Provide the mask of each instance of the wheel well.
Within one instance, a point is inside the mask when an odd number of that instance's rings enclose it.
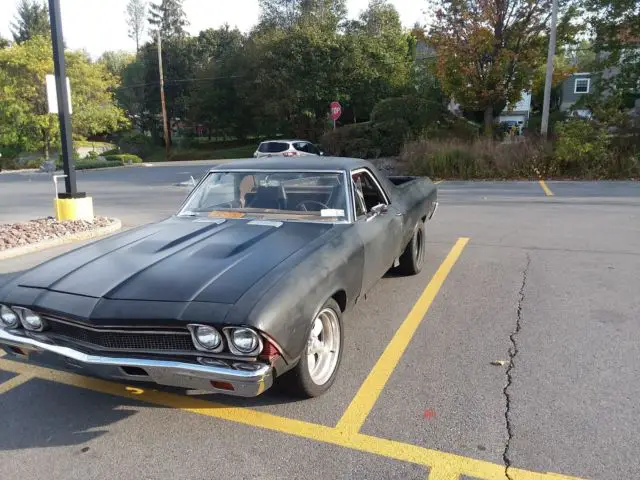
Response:
[[[339,290],[332,295],[332,299],[336,301],[342,312],[344,312],[346,308],[347,303],[347,299],[346,292],[343,290]]]

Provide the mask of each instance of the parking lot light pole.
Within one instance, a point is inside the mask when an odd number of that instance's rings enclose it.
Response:
[[[61,145],[64,174],[66,175],[65,180],[66,194],[60,194],[67,198],[78,198],[86,195],[77,193],[76,176],[73,161],[72,125],[69,109],[69,94],[66,83],[66,72],[64,52],[64,47],[59,0],[49,0],[49,10],[51,29],[56,89],[61,138]]]
[[[72,124],[69,106],[70,102],[70,94],[67,89],[65,60],[60,5],[59,0],[48,0],[50,20],[56,92],[61,139],[61,146],[65,183],[65,193],[57,193],[54,199],[54,210],[58,220],[82,220],[92,221],[94,217],[92,198],[86,196],[85,192],[77,192],[76,175],[73,159]]]

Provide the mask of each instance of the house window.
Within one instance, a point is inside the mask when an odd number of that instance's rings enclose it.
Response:
[[[590,79],[586,78],[579,78],[575,80],[574,93],[581,94],[585,94],[589,93],[590,81]]]

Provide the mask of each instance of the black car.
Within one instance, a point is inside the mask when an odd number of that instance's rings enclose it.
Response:
[[[410,275],[420,272],[425,258],[425,224],[437,208],[437,191],[430,179],[413,177],[386,177],[367,161],[316,156],[298,160],[278,156],[269,159],[239,161],[217,166],[202,178],[175,216],[154,224],[143,226],[91,243],[31,269],[0,288],[0,346],[12,355],[39,357],[45,363],[54,356],[108,378],[154,382],[158,384],[244,396],[257,396],[269,388],[278,376],[298,394],[307,397],[318,396],[331,386],[338,370],[344,345],[342,317],[391,267]]]

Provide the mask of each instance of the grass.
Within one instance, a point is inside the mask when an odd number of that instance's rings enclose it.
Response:
[[[249,144],[251,145],[238,146],[226,148],[184,148],[176,147],[172,148],[170,152],[169,161],[190,160],[216,160],[231,159],[252,158],[256,148],[256,144]],[[165,161],[165,152],[163,148],[158,148],[150,155],[146,156],[144,160],[148,162],[160,162]]]
[[[94,141],[82,140],[74,140],[73,142],[74,148],[84,147],[101,148],[112,149],[116,146],[107,142]]]

